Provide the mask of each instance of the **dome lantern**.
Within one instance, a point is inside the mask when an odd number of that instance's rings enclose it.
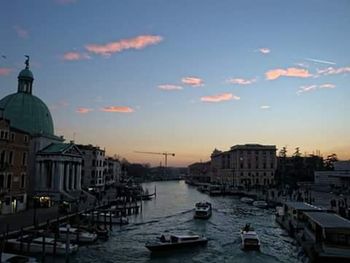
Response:
[[[18,78],[18,93],[23,93],[32,94],[32,86],[34,79],[33,75],[29,68],[29,56],[26,55],[25,57],[27,58],[25,62],[26,67],[19,73]]]

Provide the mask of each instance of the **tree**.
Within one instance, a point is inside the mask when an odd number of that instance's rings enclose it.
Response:
[[[282,148],[279,152],[279,157],[281,157],[286,158],[287,156],[287,150],[286,146]]]
[[[334,170],[334,163],[338,161],[338,158],[336,154],[335,153],[331,153],[333,154],[328,155],[326,159],[324,161],[324,165],[325,169],[330,170]]]

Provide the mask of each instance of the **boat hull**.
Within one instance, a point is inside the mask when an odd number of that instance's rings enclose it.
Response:
[[[147,248],[152,252],[157,252],[168,251],[173,250],[186,248],[199,246],[204,245],[206,245],[208,241],[207,239],[201,239],[203,240],[198,240],[194,242],[188,242],[174,243],[170,243],[152,244],[146,244],[146,248]]]

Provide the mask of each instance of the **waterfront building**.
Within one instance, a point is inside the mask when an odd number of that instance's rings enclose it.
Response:
[[[236,145],[231,147],[229,151],[220,151],[215,149],[211,155],[211,181],[222,185],[239,187],[240,186],[248,187],[261,186],[270,186],[275,184],[275,172],[277,167],[276,150],[276,146],[272,145],[248,144],[243,145]]]
[[[120,161],[118,159],[110,157],[107,157],[105,161],[106,165],[105,166],[105,172],[106,176],[105,180],[106,182],[106,186],[110,186],[114,185],[119,182],[120,182],[122,174],[122,170]]]
[[[334,170],[326,171],[315,171],[314,176],[314,182],[316,185],[331,186],[340,187],[345,189],[349,189],[350,185],[350,161],[339,161],[334,163]]]
[[[200,162],[194,163],[188,166],[188,175],[186,179],[190,184],[197,184],[210,183],[211,176],[210,178],[211,162],[209,161],[205,162]]]
[[[90,145],[77,145],[82,154],[83,161],[82,162],[82,176],[81,174],[82,182],[81,182],[83,189],[89,190],[87,189],[93,190],[99,192],[103,191],[105,189],[107,168],[105,167],[107,164],[105,161],[105,150],[99,148],[101,147]]]
[[[59,202],[66,199],[71,200],[70,192],[75,192],[75,189],[66,189],[66,191],[61,188],[56,188],[55,182],[52,182],[52,176],[56,176],[59,172],[58,178],[65,178],[64,171],[58,163],[64,159],[65,165],[71,167],[79,163],[78,159],[71,159],[71,153],[67,150],[71,144],[63,144],[64,138],[54,134],[54,124],[49,110],[45,103],[39,98],[33,95],[33,86],[34,78],[33,74],[29,68],[29,56],[25,62],[25,68],[18,74],[18,85],[17,92],[9,95],[0,100],[0,108],[2,108],[2,118],[9,120],[12,128],[20,130],[29,133],[31,138],[29,145],[28,168],[28,194],[47,204],[54,202]],[[46,151],[53,149],[60,148],[66,149],[59,153],[52,154]],[[48,187],[44,189],[42,183],[43,177],[48,186],[49,182],[53,183],[54,188]],[[52,170],[53,165],[58,168],[57,172]]]
[[[327,259],[327,261],[340,259],[341,260],[350,260],[350,221],[336,214],[320,212],[306,212],[305,215],[307,222],[304,231],[302,245],[306,250],[311,252],[315,255],[309,255],[316,260],[323,260]]]
[[[30,139],[30,134],[10,126],[10,121],[1,118],[1,108],[0,110],[0,214],[10,214],[25,210],[27,205],[27,192],[26,190],[27,186],[29,145]]]

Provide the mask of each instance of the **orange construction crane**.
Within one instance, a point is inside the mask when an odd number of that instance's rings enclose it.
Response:
[[[167,166],[167,160],[168,156],[175,156],[175,153],[161,152],[149,152],[139,151],[135,151],[135,153],[150,154],[160,155],[164,155],[165,159],[165,169]]]

